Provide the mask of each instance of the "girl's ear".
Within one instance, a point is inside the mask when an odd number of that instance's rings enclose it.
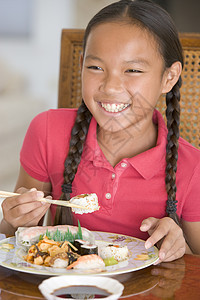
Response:
[[[180,76],[182,71],[182,67],[181,62],[177,61],[178,62],[173,63],[171,67],[166,70],[164,75],[163,76],[164,80],[163,82],[163,86],[162,93],[168,93],[173,87],[177,82]]]
[[[80,64],[81,70],[82,72],[83,64],[83,53],[81,53],[80,58]]]

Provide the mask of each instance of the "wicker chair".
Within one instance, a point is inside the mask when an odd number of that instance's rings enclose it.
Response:
[[[185,62],[185,66],[182,74],[183,84],[181,90],[181,114],[180,135],[196,147],[200,149],[200,34],[184,33],[186,34],[180,34],[180,39],[184,50]],[[81,102],[81,74],[79,60],[80,62],[80,54],[82,50],[82,42],[84,33],[84,29],[63,29],[62,33],[61,44],[60,74],[59,83],[59,92],[58,107],[61,108],[66,107],[70,108],[79,106]],[[165,100],[162,96],[157,106],[158,110],[165,116]]]

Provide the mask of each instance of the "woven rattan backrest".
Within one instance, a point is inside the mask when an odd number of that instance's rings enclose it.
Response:
[[[200,148],[200,34],[195,34],[187,33],[185,34],[180,34],[181,42],[184,50],[185,64],[182,75],[183,83],[181,90],[181,114],[180,135],[195,146],[195,147]],[[82,51],[82,45],[84,30],[82,29],[63,29],[62,33],[61,44],[60,74],[59,83],[59,92],[58,107],[61,108],[66,107],[71,108],[78,107],[82,101],[81,94],[81,82],[80,59],[80,55]],[[163,96],[159,101],[157,107],[160,112],[161,112],[165,118],[165,99]]]

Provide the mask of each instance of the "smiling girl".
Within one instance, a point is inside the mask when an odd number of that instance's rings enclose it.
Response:
[[[185,253],[200,253],[200,241],[196,238],[200,232],[200,186],[198,182],[200,177],[200,151],[195,148],[179,137],[181,72],[183,67],[183,55],[177,32],[169,15],[161,8],[150,1],[138,1],[122,0],[106,7],[94,16],[87,26],[84,38],[83,53],[81,57],[82,79],[82,93],[83,101],[79,109],[60,109],[47,111],[39,115],[32,121],[25,138],[21,153],[21,168],[16,188],[22,195],[4,200],[3,207],[4,218],[1,224],[1,231],[10,233],[20,226],[33,226],[38,224],[49,207],[36,201],[37,197],[52,193],[54,199],[60,197],[65,201],[78,194],[95,192],[99,198],[100,210],[92,214],[84,214],[79,217],[81,225],[91,230],[106,231],[123,234],[146,239],[146,249],[157,243],[160,248],[159,255],[160,261],[171,261],[180,257]],[[51,206],[53,223],[70,223],[77,224],[77,217],[69,209]],[[166,94],[166,105],[167,128],[161,115],[155,108],[157,101],[162,94]]]

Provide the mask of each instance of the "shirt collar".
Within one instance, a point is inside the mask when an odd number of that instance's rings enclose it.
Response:
[[[158,134],[156,146],[142,153],[135,156],[135,157],[123,159],[125,161],[129,164],[136,169],[139,174],[146,179],[152,178],[160,169],[164,168],[166,164],[165,159],[166,148],[167,134],[167,129],[163,118],[160,112],[154,109],[153,118],[153,122],[158,125]],[[100,148],[97,141],[97,133],[96,135],[97,127],[97,123],[93,116],[91,120],[82,157],[82,159],[87,160],[93,161],[94,165],[102,165],[102,162],[107,162],[107,161]]]

